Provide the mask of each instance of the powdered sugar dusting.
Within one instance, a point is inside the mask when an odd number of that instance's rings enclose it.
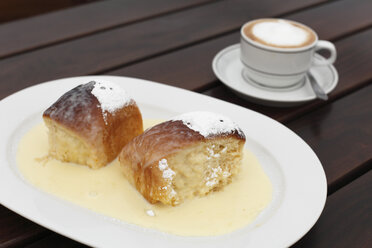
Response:
[[[161,159],[159,162],[159,168],[162,172],[163,171],[168,167],[167,160],[165,159]]]
[[[170,197],[175,197],[173,196],[177,195],[177,192],[172,188],[170,193]],[[177,203],[176,201],[175,203]]]
[[[162,177],[165,179],[169,179],[172,180],[175,174],[175,172],[171,169],[169,167],[167,163],[167,160],[165,159],[161,159],[158,164],[159,168],[163,173]]]
[[[170,179],[172,179],[175,174],[176,173],[172,170],[168,168],[169,169],[164,170],[163,173],[163,178]]]
[[[107,114],[106,111],[113,114],[117,110],[127,105],[131,104],[132,98],[128,95],[126,91],[118,85],[112,82],[106,81],[96,81],[93,88],[91,92],[98,100],[104,117],[105,123]]]
[[[213,144],[211,148],[208,147],[206,148],[209,154],[208,153],[207,160],[213,159],[211,158],[216,158],[220,157],[220,154],[219,153],[215,153],[213,148],[216,146],[214,145]]]
[[[221,174],[222,170],[221,167],[217,167],[215,168],[210,168],[211,170],[208,176],[207,175],[205,179],[206,181],[206,186],[211,187],[217,184],[218,182],[218,175]]]
[[[154,217],[155,216],[155,212],[154,211],[150,209],[151,210],[146,210],[146,214],[149,216]]]
[[[171,184],[174,177],[176,173],[170,168],[169,167],[166,159],[164,158],[160,160],[158,164],[158,168],[162,171],[162,177],[167,180],[167,186],[164,186],[159,189],[164,190],[165,190],[169,192],[169,195],[172,199],[176,194],[177,196],[177,192],[172,188]],[[170,189],[170,193],[169,191]]]
[[[221,134],[228,134],[237,131],[240,136],[244,136],[244,135],[238,125],[225,116],[210,112],[198,111],[196,112],[191,112],[174,117],[172,120],[175,121],[181,120],[186,126],[195,131],[198,132],[205,137]]]
[[[231,174],[229,171],[224,171],[222,175],[223,175],[224,178],[226,178],[232,175]]]

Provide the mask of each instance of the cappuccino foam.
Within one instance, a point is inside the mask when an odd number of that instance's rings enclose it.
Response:
[[[255,41],[265,45],[282,48],[293,48],[306,46],[310,44],[315,41],[315,36],[313,32],[305,26],[301,26],[296,23],[284,20],[276,19],[265,19],[263,20],[258,20],[247,26],[244,32],[248,37]]]

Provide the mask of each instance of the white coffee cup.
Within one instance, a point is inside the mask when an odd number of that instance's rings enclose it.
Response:
[[[337,55],[335,46],[329,41],[318,40],[317,34],[310,28],[297,22],[281,19],[256,19],[243,25],[241,29],[241,60],[244,65],[243,76],[255,82],[264,86],[278,88],[286,88],[302,82],[311,66],[325,66],[334,63]],[[319,50],[328,50],[330,54],[329,58],[324,60],[314,60],[314,53]],[[298,40],[303,37],[303,30],[307,35],[307,40],[301,44],[287,45],[292,42],[291,39]],[[274,26],[270,24],[272,26],[267,25],[267,22],[273,22]],[[280,34],[281,30],[286,30],[285,34]],[[267,40],[276,40],[272,43],[268,43]],[[275,30],[277,26],[281,28],[279,31]],[[270,28],[274,28],[275,32],[271,32]],[[257,24],[266,22],[258,27]],[[277,21],[280,25],[285,24],[285,26],[278,26]],[[256,27],[255,34],[252,27]],[[260,36],[267,39],[260,40]],[[290,42],[287,44],[279,43],[281,42]],[[293,29],[292,26],[297,28],[301,30]],[[293,35],[291,32],[297,31]],[[287,24],[293,25],[287,27]],[[264,32],[270,30],[270,32]]]

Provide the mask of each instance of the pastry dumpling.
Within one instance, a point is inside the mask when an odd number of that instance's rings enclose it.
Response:
[[[237,125],[229,119],[221,115],[208,112],[191,112],[179,116],[148,129],[142,134],[136,137],[125,146],[119,156],[119,161],[125,176],[150,203],[161,202],[165,204],[174,206],[181,203],[186,199],[196,196],[203,196],[212,191],[218,190],[227,185],[238,172],[240,167],[243,154],[243,147],[245,143],[245,135]]]
[[[52,105],[44,112],[43,117],[45,123],[48,129],[49,149],[49,155],[59,160],[67,162],[72,162],[85,165],[95,169],[104,166],[116,158],[123,146],[136,136],[143,132],[143,126],[141,113],[134,100],[118,85],[107,81],[93,81],[78,86],[64,94]]]

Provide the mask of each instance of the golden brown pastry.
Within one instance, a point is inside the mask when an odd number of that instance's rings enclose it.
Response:
[[[51,106],[44,112],[43,117],[45,123],[48,128],[49,148],[49,155],[59,160],[67,162],[72,162],[85,165],[95,169],[104,166],[116,157],[124,145],[136,136],[143,132],[143,126],[141,113],[134,100],[128,96],[126,92],[119,86],[113,83],[105,81],[97,82],[93,81],[86,84],[80,85],[64,94]]]
[[[242,150],[245,142],[245,135],[234,122],[223,116],[208,112],[191,112],[174,118],[148,129],[142,134],[136,137],[125,146],[119,156],[119,160],[125,176],[150,203],[160,202],[174,206],[181,203],[187,198],[191,198],[195,196],[203,196],[228,184],[239,170],[243,154]]]

